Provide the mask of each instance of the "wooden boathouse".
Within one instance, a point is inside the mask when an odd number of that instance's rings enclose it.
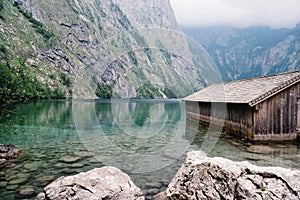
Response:
[[[253,141],[266,141],[270,140],[274,141],[283,140],[295,140],[300,130],[300,71],[285,73],[244,80],[240,80],[231,82],[214,84],[200,91],[189,96],[184,99],[186,103],[187,116],[193,116],[205,121],[223,120],[225,131]]]

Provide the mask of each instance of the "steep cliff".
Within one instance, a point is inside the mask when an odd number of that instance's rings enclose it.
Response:
[[[185,28],[184,31],[205,47],[215,62],[223,76],[224,80],[238,79],[255,77],[270,74],[296,70],[300,68],[300,27],[299,25],[293,29],[281,29],[275,30],[265,27],[254,27],[246,29],[237,29],[230,27],[195,28]]]
[[[40,82],[48,84],[52,89],[57,88],[64,91],[66,95],[75,98],[95,98],[96,96],[104,98],[115,97],[129,98],[134,97],[183,97],[199,89],[214,80],[216,71],[214,65],[204,50],[191,42],[179,31],[169,0],[140,0],[136,1],[108,0],[103,1],[97,0],[84,1],[80,0],[53,0],[49,1],[29,0],[3,0],[3,8],[1,12],[0,37],[2,53],[0,56],[12,65],[14,61],[21,57],[26,59],[26,65],[33,71]],[[195,48],[198,48],[197,53],[193,53]]]

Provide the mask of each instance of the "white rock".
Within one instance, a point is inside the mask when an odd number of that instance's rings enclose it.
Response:
[[[189,152],[185,161],[169,185],[164,197],[156,198],[161,199],[167,198],[172,200],[179,199],[261,199],[285,199],[296,200],[300,199],[300,171],[296,170],[277,167],[260,167],[253,165],[248,162],[234,162],[230,160],[222,158],[211,158],[204,156],[203,152],[193,151],[195,152]]]
[[[104,167],[102,168],[97,168],[87,172],[83,172],[73,176],[63,177],[65,176],[59,178],[44,188],[44,192],[39,194],[36,199],[38,200],[69,199],[87,199],[91,200],[96,199],[124,200],[144,200],[144,195],[142,191],[132,182],[129,176],[118,169],[114,167]]]

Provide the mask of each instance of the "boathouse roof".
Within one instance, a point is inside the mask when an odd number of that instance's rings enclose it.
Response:
[[[184,97],[184,101],[212,102],[236,103],[240,103],[249,104],[250,106],[254,106],[278,93],[295,84],[300,82],[300,71],[295,71],[293,72],[284,73],[273,75],[265,76],[257,78],[248,79],[216,84],[211,85],[185,98]]]

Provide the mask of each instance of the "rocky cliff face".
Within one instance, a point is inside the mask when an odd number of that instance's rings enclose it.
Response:
[[[67,96],[78,98],[112,97],[164,97],[185,96],[201,88],[211,81],[207,74],[215,73],[213,64],[203,49],[196,54],[192,54],[190,42],[180,33],[170,4],[169,0],[141,0],[137,1],[107,0],[103,1],[97,0],[86,1],[77,0],[42,1],[36,0],[4,0],[3,12],[1,16],[0,36],[3,52],[0,56],[5,57],[8,63],[21,57],[26,59],[28,67],[37,73],[39,81],[48,83],[52,88],[59,88],[65,91]]]
[[[242,30],[229,27],[209,28],[189,28],[183,29],[186,33],[197,40],[201,44],[202,44],[212,57],[223,76],[224,80],[238,79],[255,77],[270,74],[296,70],[300,69],[300,58],[299,54],[300,50],[300,25],[293,29],[287,29],[273,30],[268,28],[256,27]]]

